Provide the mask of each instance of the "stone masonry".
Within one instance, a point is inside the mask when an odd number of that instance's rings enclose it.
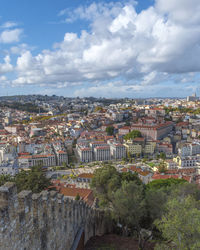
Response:
[[[82,201],[75,201],[65,197],[55,191],[43,191],[38,194],[34,194],[30,191],[23,191],[18,194],[15,184],[11,183],[7,183],[0,187],[0,249],[5,250],[53,250],[69,250],[73,249],[74,240],[82,227],[85,237],[85,243],[92,236],[105,234],[106,224],[104,220],[104,214],[101,210],[92,208]]]

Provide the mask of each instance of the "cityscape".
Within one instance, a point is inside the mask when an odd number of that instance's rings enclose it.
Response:
[[[25,1],[1,0],[0,5],[0,250],[167,250],[200,250],[200,244],[200,65],[200,0],[154,0],[128,1],[93,0]]]
[[[194,183],[199,187],[200,181],[200,99],[194,94],[183,99],[150,99],[128,99],[84,98],[68,98],[57,96],[38,95],[1,97],[1,107],[0,120],[1,124],[0,135],[1,142],[0,149],[0,172],[2,176],[14,176],[23,171],[27,171],[35,166],[42,166],[47,177],[51,179],[51,189],[55,189],[59,193],[71,199],[79,198],[91,206],[96,206],[97,201],[90,184],[96,170],[111,165],[120,173],[136,173],[142,183],[146,185],[156,180],[164,180],[169,179],[184,180],[189,183]]]

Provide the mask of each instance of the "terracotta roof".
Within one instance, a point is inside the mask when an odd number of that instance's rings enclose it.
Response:
[[[92,149],[88,147],[84,148],[78,148],[82,151],[92,151]]]
[[[99,150],[104,149],[110,149],[110,147],[108,146],[99,146],[94,149],[101,149]]]
[[[57,152],[60,154],[66,154],[66,152],[61,150]]]
[[[92,178],[95,176],[93,174],[89,173],[83,173],[77,176],[80,178]]]
[[[160,179],[168,179],[172,178],[177,179],[179,178],[179,175],[167,175],[157,174],[157,173],[153,175],[152,178],[153,179],[155,180]]]
[[[33,155],[33,158],[42,158],[54,156],[53,154],[47,154],[43,155]]]
[[[128,169],[126,168],[124,168],[120,171],[124,172],[128,172]]]
[[[141,137],[137,137],[132,140],[134,141],[144,141],[145,139]]]
[[[59,190],[59,192],[65,196],[72,197],[74,197],[75,198],[78,193],[82,199],[86,199],[92,192],[93,194],[93,191],[89,189],[78,188],[62,187]]]

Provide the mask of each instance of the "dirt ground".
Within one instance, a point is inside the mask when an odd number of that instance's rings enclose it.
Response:
[[[98,236],[91,238],[87,243],[84,249],[87,250],[138,250],[138,241],[130,237],[123,237],[118,235],[112,234],[108,234],[110,235],[105,235],[100,237]],[[147,243],[146,246],[146,250],[153,250],[154,248],[153,244],[151,243]]]

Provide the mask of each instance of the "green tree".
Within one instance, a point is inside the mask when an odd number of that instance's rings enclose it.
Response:
[[[114,167],[110,165],[106,165],[99,169],[95,170],[94,175],[93,179],[92,177],[91,187],[94,191],[95,195],[98,197],[100,204],[100,206],[104,206],[108,205],[111,201],[111,199],[113,192],[117,190],[121,185],[121,182],[120,175]]]
[[[155,224],[162,233],[163,237],[169,242],[173,242],[175,245],[174,249],[188,250],[189,249],[200,249],[200,222],[199,224],[200,218],[200,202],[195,200],[192,196],[188,196],[182,199],[180,198],[175,198],[168,201],[166,207],[166,211],[160,220],[156,220]]]
[[[146,163],[148,160],[147,156],[144,156],[143,160],[142,158],[142,162]]]
[[[130,162],[131,157],[131,154],[128,150],[127,155],[127,156]]]
[[[158,172],[161,173],[165,173],[167,170],[167,166],[165,162],[163,161],[159,163],[158,168]]]
[[[134,181],[138,184],[136,185],[143,185],[143,184],[139,177],[138,178],[138,173],[134,172],[135,173],[127,172],[124,172],[120,173],[121,180],[122,182],[124,181],[131,182],[129,181]]]
[[[13,177],[10,175],[6,175],[2,174],[4,175],[0,175],[0,186],[5,184],[7,182],[13,182]]]
[[[18,192],[22,191],[23,190],[30,190],[34,193],[38,193],[47,188],[51,185],[50,179],[47,178],[41,166],[33,166],[30,171],[25,171],[23,170],[16,175],[14,179],[15,184],[16,182]]]
[[[113,126],[109,126],[106,128],[106,132],[108,136],[112,136],[114,133],[114,127]]]
[[[200,190],[197,185],[193,183],[189,183],[185,181],[186,182],[183,182],[179,185],[174,186],[174,187],[171,193],[171,197],[173,198],[180,197],[184,198],[188,196],[188,195],[192,196],[195,200],[200,200]]]
[[[76,201],[80,200],[80,196],[78,192],[75,198]]]
[[[160,158],[164,160],[166,159],[166,154],[163,152],[160,153]]]
[[[145,193],[145,201],[147,209],[148,214],[147,212],[146,224],[148,227],[153,229],[154,226],[153,223],[156,219],[161,219],[161,217],[163,214],[164,210],[168,197],[166,190],[160,189],[147,189]]]
[[[139,185],[135,182],[133,181],[129,182],[125,181],[122,184],[121,188],[117,190],[114,194],[112,202],[113,208],[113,214],[114,218],[116,218],[122,226],[125,231],[126,228],[130,228],[131,230],[136,232],[139,240],[139,244],[141,248],[142,246],[141,229],[141,220],[145,213],[145,205],[143,195],[143,185]]]
[[[183,179],[178,179],[170,178],[168,179],[163,179],[155,180],[151,182],[146,185],[146,189],[154,189],[152,190],[161,189],[166,189],[173,186],[174,189],[175,185],[179,185],[187,182],[187,181]]]
[[[142,137],[141,132],[137,130],[134,130],[130,132],[124,136],[124,139],[127,140],[133,139],[138,137]]]

